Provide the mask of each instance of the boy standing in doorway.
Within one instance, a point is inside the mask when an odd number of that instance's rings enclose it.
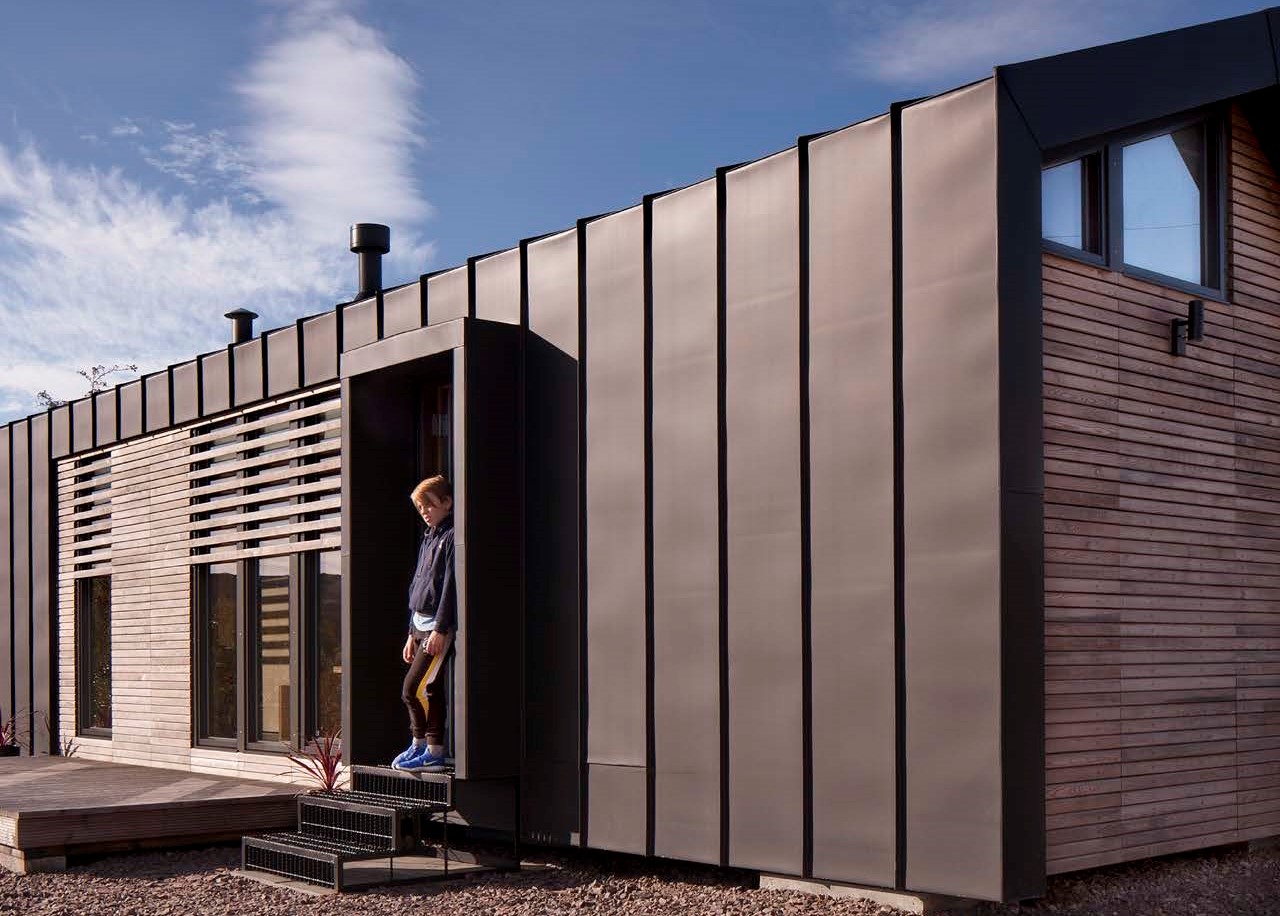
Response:
[[[412,744],[392,761],[392,767],[407,771],[439,771],[446,767],[444,742],[446,713],[442,667],[452,645],[456,622],[456,591],[454,579],[454,541],[451,486],[445,477],[438,475],[423,480],[411,493],[410,500],[428,526],[419,548],[416,570],[409,589],[409,632],[402,651],[402,660],[410,666],[402,685],[402,699],[409,712]]]

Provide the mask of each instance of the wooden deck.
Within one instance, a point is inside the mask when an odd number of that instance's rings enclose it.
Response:
[[[180,771],[53,757],[0,758],[0,865],[22,872],[61,869],[72,854],[182,845],[231,839],[250,832],[288,828],[295,822],[298,787]]]

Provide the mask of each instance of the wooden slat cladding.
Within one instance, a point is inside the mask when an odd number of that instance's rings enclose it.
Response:
[[[58,592],[57,599],[60,706],[64,737],[75,733],[75,579],[93,575],[111,575],[112,679],[112,737],[75,737],[83,758],[272,779],[296,779],[280,756],[192,746],[192,646],[191,564],[233,558],[320,550],[340,546],[338,429],[340,422],[339,389],[331,385],[260,405],[214,424],[191,424],[58,462]],[[221,463],[219,476],[201,473],[200,465],[213,459]]]
[[[1232,303],[1208,303],[1206,338],[1181,358],[1168,355],[1169,320],[1184,314],[1189,295],[1049,254],[1044,257],[1046,800],[1049,873],[1061,872],[1280,833],[1280,526],[1280,184],[1243,115],[1234,111],[1230,123],[1228,265]]]
[[[300,398],[266,405],[240,415],[190,429],[187,479],[192,499],[187,528],[192,563],[220,562],[250,556],[267,556],[293,552],[300,544],[334,546],[340,530],[341,488],[339,461],[341,422],[337,388],[331,387]]]
[[[71,571],[72,577],[109,574],[111,559],[111,457],[109,452],[63,462],[66,478],[62,484],[64,496],[68,497],[71,510],[69,537],[73,564],[62,568]]]

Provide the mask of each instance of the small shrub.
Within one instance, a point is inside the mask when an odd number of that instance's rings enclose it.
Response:
[[[306,744],[301,752],[291,750],[287,755],[289,760],[309,778],[315,782],[319,790],[330,791],[337,790],[344,768],[341,758],[341,730],[331,733],[321,731]]]

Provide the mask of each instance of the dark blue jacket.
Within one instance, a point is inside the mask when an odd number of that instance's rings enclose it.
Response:
[[[414,634],[413,612],[435,617],[434,630],[444,633],[452,632],[456,625],[456,591],[454,573],[454,542],[453,517],[450,513],[434,528],[428,528],[421,542],[415,572],[410,586],[408,602],[410,611],[409,628],[410,634]]]

